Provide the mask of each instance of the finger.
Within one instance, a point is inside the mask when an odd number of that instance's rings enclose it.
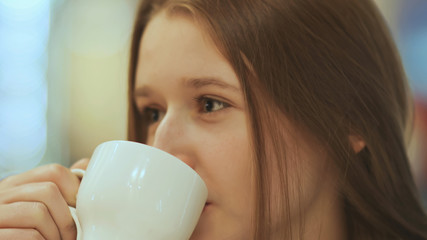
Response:
[[[43,182],[51,182],[57,185],[63,197],[70,206],[75,206],[76,200],[76,196],[80,182],[77,176],[74,175],[69,169],[58,164],[52,164],[39,167],[17,175],[11,176],[5,179],[0,182],[0,190],[15,186],[23,185],[28,183]]]
[[[55,224],[48,211],[47,207],[43,203],[37,202],[17,202],[9,204],[4,204],[0,205],[0,212],[2,213],[0,216],[0,228],[23,228],[25,229],[32,228],[36,230],[46,239],[51,240],[57,240],[61,239],[59,232]],[[22,237],[18,239],[27,239]],[[10,234],[12,232],[5,232]]]
[[[0,239],[15,240],[20,240],[24,239],[31,240],[46,240],[46,238],[44,238],[42,234],[35,229],[29,228],[23,229],[25,228],[9,228],[7,229],[0,229]]]
[[[31,183],[0,191],[0,203],[4,203],[9,204],[15,202],[39,202],[46,206],[47,210],[56,225],[62,239],[75,239],[76,233],[76,227],[68,207],[67,203],[62,196],[57,186],[51,182],[45,182],[41,183]]]
[[[71,169],[73,169],[77,168],[85,170],[87,167],[89,163],[90,158],[83,158],[76,162],[71,166]]]

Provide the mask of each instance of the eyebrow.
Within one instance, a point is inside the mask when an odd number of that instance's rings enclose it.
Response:
[[[224,89],[229,89],[235,91],[240,91],[240,89],[221,80],[214,78],[209,77],[205,78],[192,78],[185,80],[185,81],[184,85],[187,87],[191,87],[197,89],[198,89],[209,86],[215,86]]]
[[[227,89],[238,92],[242,90],[236,87],[218,79],[210,77],[205,77],[207,78],[190,78],[185,80],[184,82],[184,86],[192,88],[198,89],[211,86],[215,86],[220,88],[223,89]],[[134,90],[134,97],[149,97],[152,92],[152,89],[148,86],[141,86],[143,87],[139,87]]]
[[[133,93],[134,97],[149,97],[152,91],[150,87],[146,86],[141,87],[135,88]]]

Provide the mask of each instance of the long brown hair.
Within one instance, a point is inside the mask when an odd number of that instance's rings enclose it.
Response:
[[[226,57],[238,76],[247,102],[254,149],[257,189],[257,200],[254,239],[271,239],[273,235],[271,225],[272,215],[279,215],[283,228],[283,236],[292,236],[289,221],[289,191],[283,137],[278,129],[282,123],[280,117],[284,114],[297,126],[306,130],[327,148],[329,155],[340,175],[340,195],[343,201],[348,238],[360,240],[373,239],[427,239],[427,217],[420,203],[409,167],[404,138],[404,132],[411,124],[412,107],[405,74],[393,41],[381,15],[375,5],[369,0],[246,0],[242,1],[220,0],[147,0],[142,2],[136,20],[132,42],[129,77],[129,114],[128,135],[130,140],[145,142],[144,118],[138,114],[133,98],[133,92],[139,45],[145,27],[153,14],[160,9],[167,8],[171,11],[185,11],[203,24],[221,52]],[[281,170],[280,182],[283,196],[279,213],[271,211],[271,175],[267,173],[272,166]],[[363,139],[367,146],[356,154],[349,140],[349,135],[355,135]],[[267,157],[265,146],[266,141],[274,146],[276,158]]]

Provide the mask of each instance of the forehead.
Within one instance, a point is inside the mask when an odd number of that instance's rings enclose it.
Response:
[[[209,38],[205,38],[204,33],[200,26],[196,26],[194,20],[189,16],[183,14],[179,15],[171,15],[166,12],[166,10],[163,10],[153,16],[148,23],[141,40],[140,44],[140,55],[150,53],[154,50],[159,50],[159,45],[162,49],[166,46],[176,46],[181,45],[181,47],[189,47],[187,45],[196,43],[197,45],[202,44],[209,40]]]
[[[178,15],[168,15],[164,10],[155,15],[148,24],[140,42],[139,54],[137,68],[137,82],[146,81],[157,79],[195,78],[208,76],[222,78],[235,78],[234,71],[226,59],[225,59],[204,29],[191,17],[182,14]]]
[[[216,47],[204,30],[190,15],[178,14],[171,15],[164,10],[156,14],[149,22],[141,39],[139,56],[144,58],[145,56],[152,57],[164,53],[171,54],[172,52],[176,55],[186,53],[185,55],[194,55],[195,58],[198,55],[216,55],[219,53],[216,48]]]

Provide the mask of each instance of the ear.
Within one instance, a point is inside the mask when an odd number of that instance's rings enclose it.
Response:
[[[350,144],[351,144],[353,149],[356,154],[358,153],[366,147],[366,143],[365,142],[360,136],[356,135],[350,135],[349,138]]]

